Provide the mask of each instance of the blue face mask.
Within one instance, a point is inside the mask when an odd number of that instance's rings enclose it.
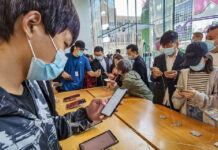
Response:
[[[77,55],[79,56],[83,56],[84,55],[84,51],[80,51],[82,50],[78,51]]]
[[[200,62],[198,65],[194,66],[190,66],[190,68],[194,71],[200,71],[204,69],[205,65],[204,63]]]
[[[175,50],[174,47],[170,47],[172,48],[162,48],[163,53],[168,56],[173,54]]]
[[[213,50],[216,48],[214,42],[216,41],[210,40],[206,40],[205,42],[208,48],[208,51],[212,51]]]
[[[52,80],[56,78],[61,74],[64,69],[65,65],[67,61],[67,56],[66,58],[65,54],[63,50],[57,50],[57,48],[52,38],[50,37],[51,40],[57,52],[54,62],[49,64],[44,62],[38,58],[36,58],[32,45],[30,40],[28,40],[29,45],[31,49],[32,53],[34,57],[33,57],[31,62],[29,71],[27,77],[28,80]]]

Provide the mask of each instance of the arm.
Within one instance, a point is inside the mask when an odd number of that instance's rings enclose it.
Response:
[[[178,89],[176,89],[172,97],[172,99],[173,105],[175,109],[180,110],[183,104],[185,103],[186,99],[186,98],[178,94],[179,90],[178,92]],[[185,86],[183,82],[184,81],[183,76],[183,75],[180,75],[177,83],[179,85],[181,85]],[[182,74],[182,72],[180,73]]]
[[[150,78],[152,82],[159,82],[161,79],[161,77],[159,77],[155,78],[153,74],[154,73],[152,73]],[[154,60],[153,68],[154,67],[160,68],[158,67],[158,63],[157,56]]]
[[[54,117],[54,121],[58,137],[59,140],[63,140],[73,135],[78,134],[86,130],[86,129],[91,127],[91,122],[88,118],[85,108],[81,108],[76,111],[77,112],[72,112],[68,113],[63,116],[60,116]]]

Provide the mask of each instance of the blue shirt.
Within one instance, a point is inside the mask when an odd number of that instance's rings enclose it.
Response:
[[[68,60],[65,67],[64,71],[72,76],[73,80],[74,81],[66,80],[62,78],[61,81],[63,84],[62,86],[63,90],[67,91],[78,90],[83,88],[83,84],[85,73],[85,71],[92,71],[90,64],[88,60],[85,56],[75,57],[70,53],[65,55],[68,57]]]

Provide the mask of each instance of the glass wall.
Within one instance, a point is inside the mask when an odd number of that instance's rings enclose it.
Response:
[[[177,31],[179,35],[180,47],[181,51],[185,51],[186,46],[189,44],[191,39],[194,32],[199,31],[205,33],[209,26],[213,24],[217,24],[218,20],[218,0],[209,1],[207,0],[90,0],[92,8],[93,25],[94,41],[94,46],[99,45],[103,46],[106,53],[114,53],[115,49],[121,49],[123,54],[127,53],[125,49],[128,44],[133,43],[138,45],[140,50],[140,54],[146,58],[150,52],[155,56],[159,54],[159,50],[160,46],[159,41],[161,37],[164,32],[169,30],[173,30]]]
[[[91,4],[92,16],[92,22],[93,26],[92,27],[93,31],[94,45],[95,46],[99,45],[104,47],[105,53],[114,53],[116,49],[121,49],[122,53],[126,55],[126,46],[131,43],[137,44],[142,47],[143,46],[142,41],[142,32],[145,28],[142,23],[142,11],[143,5],[145,0],[90,0]],[[143,49],[141,47],[141,53],[143,53]]]

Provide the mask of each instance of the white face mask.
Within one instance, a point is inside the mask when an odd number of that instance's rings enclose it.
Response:
[[[200,71],[204,69],[205,67],[205,63],[203,58],[202,58],[199,64],[195,66],[190,66],[190,68],[194,71]]]
[[[29,71],[27,77],[28,80],[52,80],[56,78],[61,74],[64,69],[65,65],[67,61],[67,57],[65,55],[64,51],[60,49],[61,50],[58,50],[54,41],[51,36],[49,36],[57,52],[54,62],[49,64],[47,63],[46,63],[40,59],[36,58],[35,52],[34,52],[31,41],[29,39],[28,41],[30,48],[32,52],[33,56],[30,66]]]
[[[95,56],[96,59],[100,61],[103,59],[103,56]]]

